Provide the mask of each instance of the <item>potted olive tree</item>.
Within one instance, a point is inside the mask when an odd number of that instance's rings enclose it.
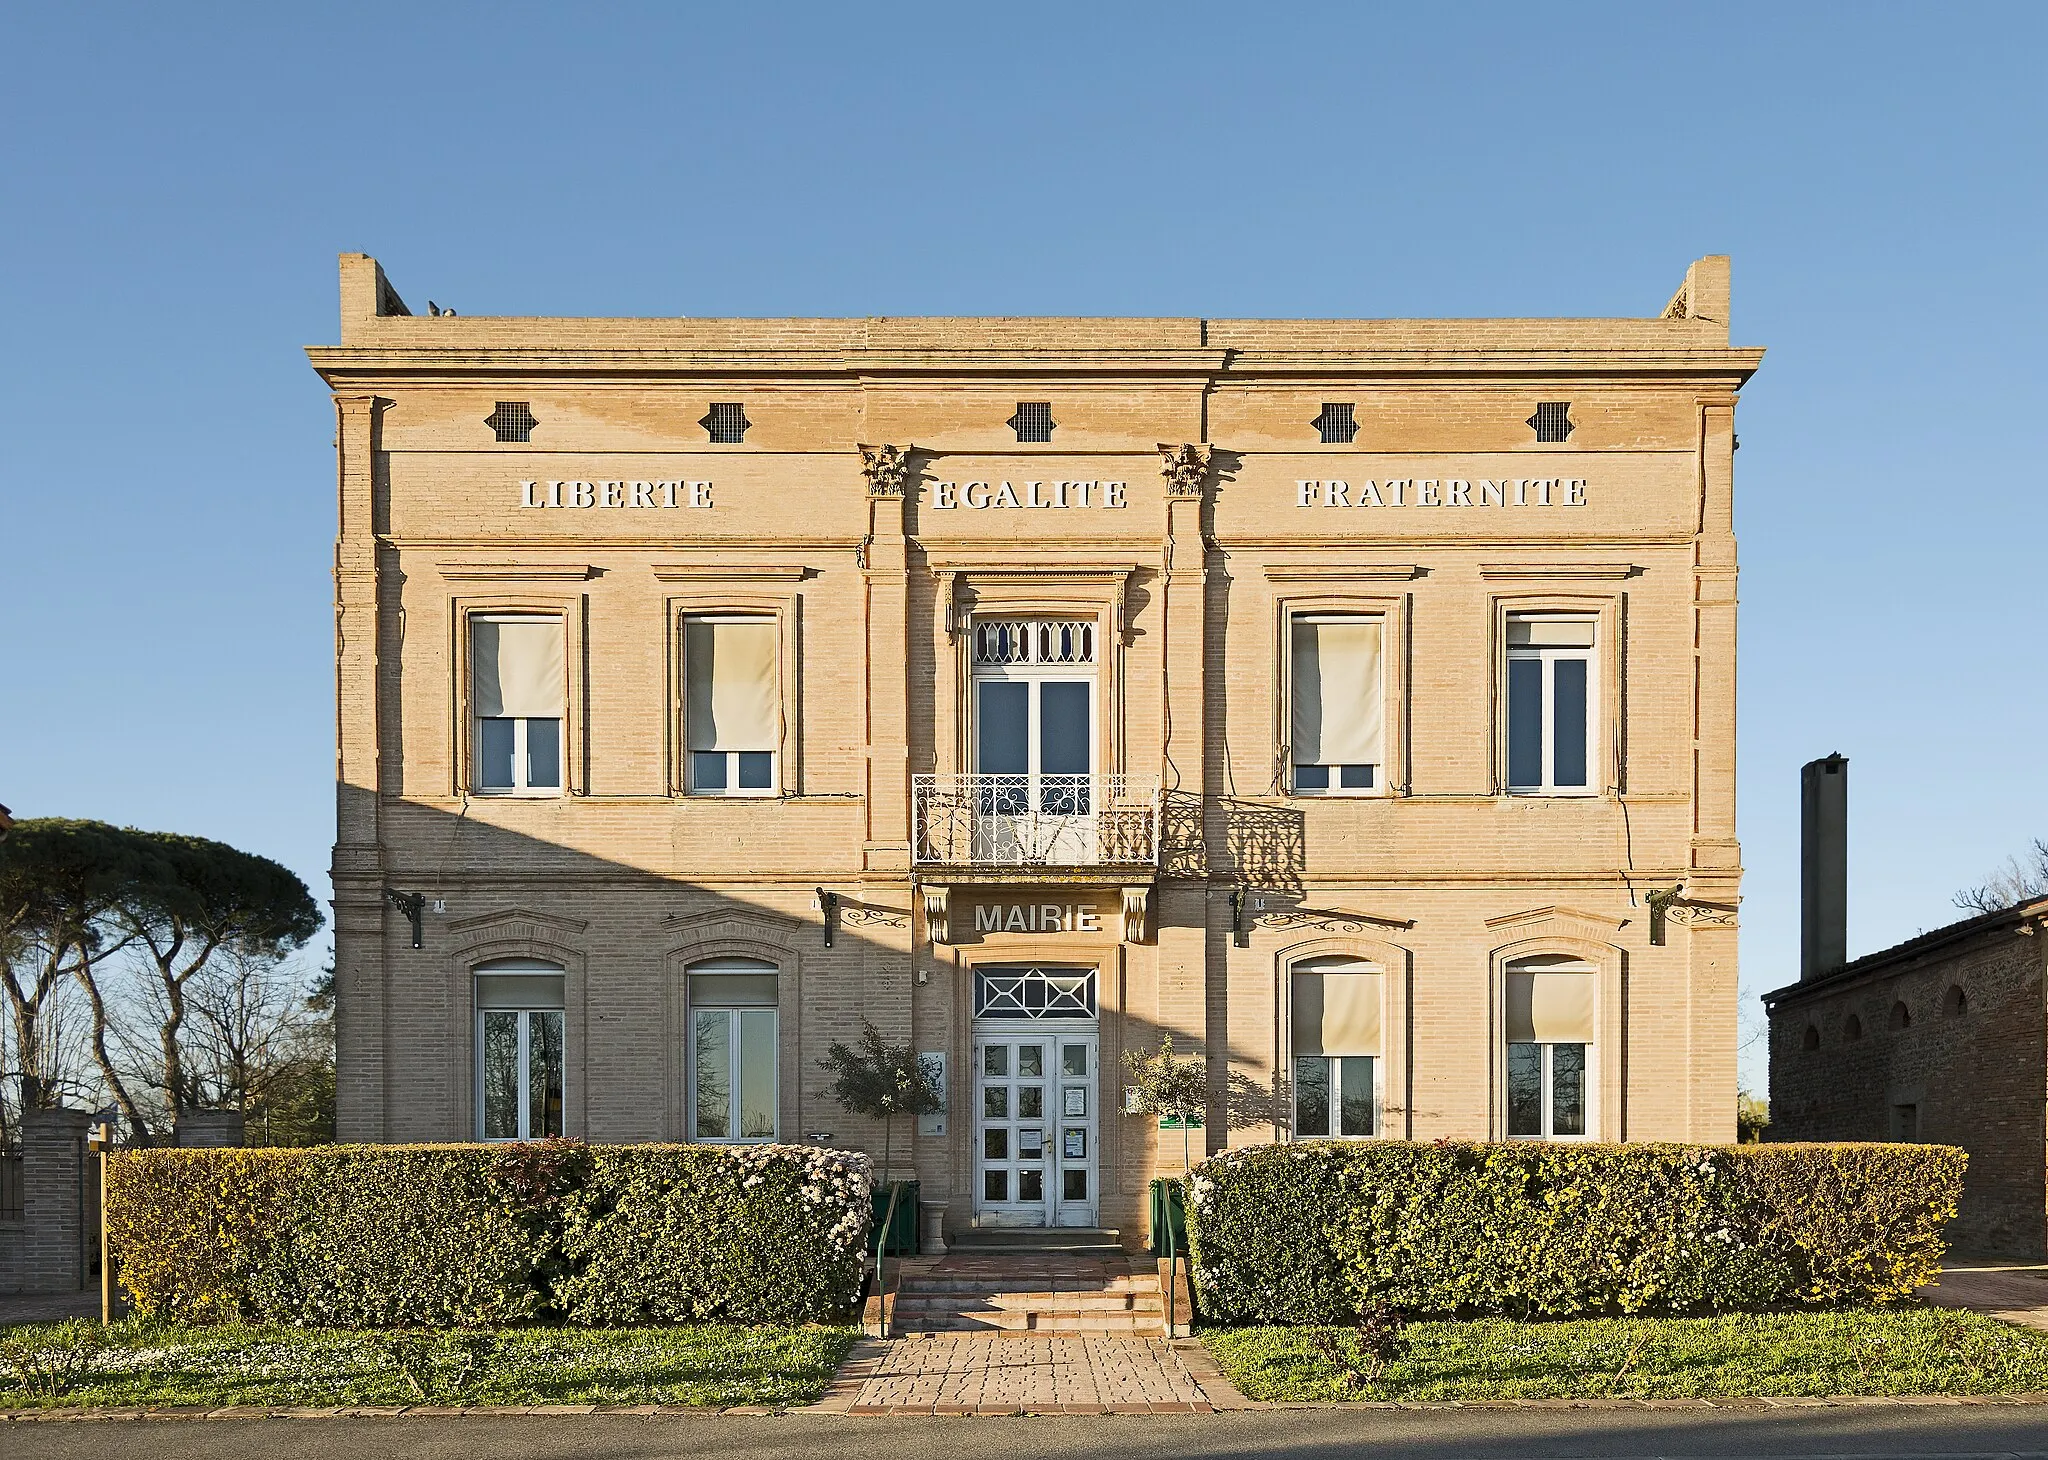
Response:
[[[857,1047],[834,1041],[820,1065],[834,1074],[832,1093],[839,1104],[851,1113],[881,1120],[884,1126],[884,1153],[877,1171],[874,1193],[874,1223],[877,1231],[886,1217],[890,1199],[900,1185],[896,1216],[886,1240],[891,1253],[917,1250],[919,1183],[916,1179],[900,1183],[891,1180],[894,1123],[898,1117],[941,1113],[945,1107],[937,1061],[917,1054],[910,1045],[891,1046],[871,1022],[864,1020]]]
[[[1128,1081],[1125,1113],[1158,1117],[1160,1130],[1180,1129],[1182,1139],[1184,1178],[1158,1177],[1151,1182],[1150,1199],[1152,1251],[1157,1255],[1186,1250],[1183,1180],[1192,1169],[1191,1130],[1202,1127],[1209,1093],[1206,1063],[1198,1056],[1177,1054],[1171,1034],[1164,1034],[1156,1051],[1126,1050],[1122,1058]]]

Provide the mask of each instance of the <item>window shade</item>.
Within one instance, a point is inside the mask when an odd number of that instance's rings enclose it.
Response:
[[[685,624],[686,726],[690,751],[766,751],[779,746],[778,632],[774,619],[720,621],[692,619]]]
[[[524,1009],[533,1010],[560,1009],[564,1007],[564,976],[561,972],[479,973],[475,977],[476,1007],[480,1009]]]
[[[1508,622],[1508,644],[1514,647],[1590,647],[1594,644],[1595,626],[1593,620],[1532,617],[1515,617]]]
[[[1375,619],[1312,619],[1296,617],[1292,625],[1292,693],[1290,751],[1294,764],[1379,764],[1382,758],[1381,622]]]
[[[1591,970],[1523,972],[1511,969],[1507,974],[1506,995],[1507,1042],[1512,1043],[1593,1043],[1596,976]]]
[[[474,712],[483,718],[563,718],[564,710],[565,655],[563,625],[559,619],[537,618],[509,620],[475,619],[471,620]]]
[[[1294,1055],[1377,1055],[1381,1047],[1381,973],[1367,964],[1348,963],[1340,968],[1317,971],[1296,971],[1292,976],[1292,1017]]]

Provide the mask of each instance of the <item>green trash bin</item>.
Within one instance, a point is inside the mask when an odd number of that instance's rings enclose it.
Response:
[[[919,1204],[921,1183],[913,1180],[894,1184],[903,1188],[885,1250],[885,1255],[898,1256],[916,1255],[920,1250]],[[872,1190],[872,1213],[870,1231],[870,1253],[881,1236],[880,1229],[888,1210],[891,1193],[888,1186]]]
[[[1150,1251],[1155,1258],[1169,1255],[1168,1236],[1173,1240],[1171,1251],[1185,1257],[1188,1252],[1184,1198],[1185,1190],[1183,1178],[1155,1178],[1150,1185],[1149,1211]]]

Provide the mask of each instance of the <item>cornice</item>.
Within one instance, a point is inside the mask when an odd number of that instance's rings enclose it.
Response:
[[[1172,377],[1229,381],[1261,378],[1426,380],[1457,376],[1516,379],[1568,378],[1585,383],[1637,381],[1645,377],[1693,381],[1703,390],[1737,387],[1760,367],[1764,351],[1718,348],[1641,350],[1626,348],[1506,349],[1404,348],[1301,350],[1073,350],[764,350],[502,346],[393,346],[308,346],[308,359],[333,388],[366,391],[388,382],[491,383],[506,379],[607,378],[656,382],[696,378],[725,380],[744,376],[834,380],[854,385],[904,379],[922,380],[1033,377],[1099,377],[1104,382]]]

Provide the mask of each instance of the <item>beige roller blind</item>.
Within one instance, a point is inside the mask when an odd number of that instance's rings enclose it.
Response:
[[[1596,976],[1590,969],[1575,971],[1568,970],[1520,971],[1510,969],[1507,976],[1506,1015],[1508,1043],[1594,1043]]]
[[[1508,627],[1508,643],[1515,647],[1590,647],[1594,644],[1595,626],[1594,620],[1529,616],[1517,616],[1510,619]]]
[[[1380,1052],[1381,1028],[1382,974],[1370,964],[1350,962],[1314,971],[1296,969],[1292,977],[1293,1052],[1297,1055],[1376,1055]]]
[[[768,751],[779,747],[778,631],[773,618],[742,620],[688,619],[685,626],[686,724],[689,750]]]
[[[535,617],[516,619],[472,619],[473,704],[476,715],[487,718],[563,718],[564,710],[565,651],[563,625],[560,619]]]
[[[1295,617],[1292,626],[1292,692],[1290,752],[1295,764],[1379,764],[1382,758],[1382,727],[1381,622],[1370,618],[1322,619]]]

